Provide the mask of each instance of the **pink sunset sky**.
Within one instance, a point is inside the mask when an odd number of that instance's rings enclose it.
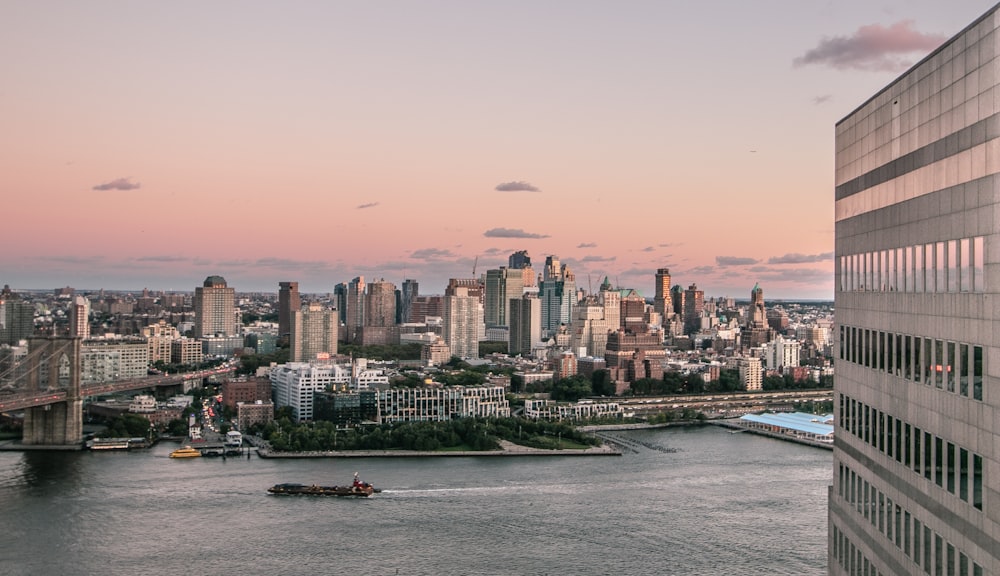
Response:
[[[279,281],[298,281],[303,292],[325,292],[353,277],[419,280],[421,293],[441,293],[447,280],[506,264],[508,254],[524,248],[539,271],[547,255],[556,255],[576,272],[579,287],[597,286],[603,277],[651,296],[655,269],[669,267],[675,284],[695,283],[709,295],[745,298],[758,281],[769,298],[833,298],[833,125],[895,77],[990,8],[992,0],[695,2],[677,1],[575,1],[511,2],[7,2],[0,5],[0,244],[0,282],[16,289],[45,288],[191,290],[209,275],[222,275],[239,291],[277,291]]]

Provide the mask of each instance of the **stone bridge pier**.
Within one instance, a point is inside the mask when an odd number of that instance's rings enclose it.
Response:
[[[66,391],[66,401],[25,409],[22,444],[26,445],[43,446],[79,446],[83,439],[83,420],[81,388],[81,346],[82,338],[78,337],[34,337],[29,339],[27,382],[28,389],[40,392],[55,390]]]

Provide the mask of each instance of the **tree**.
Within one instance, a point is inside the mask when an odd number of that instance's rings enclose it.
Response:
[[[598,396],[614,396],[616,391],[614,382],[612,382],[609,372],[605,369],[597,369],[591,375],[591,386],[593,395]]]

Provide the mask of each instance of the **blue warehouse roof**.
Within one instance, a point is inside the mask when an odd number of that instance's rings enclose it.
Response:
[[[794,413],[776,413],[756,415],[750,414],[742,416],[741,420],[776,426],[802,432],[814,434],[818,436],[832,436],[834,432],[833,415],[818,415],[796,412]]]

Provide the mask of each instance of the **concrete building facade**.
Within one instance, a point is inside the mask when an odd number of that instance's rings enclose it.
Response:
[[[1000,376],[999,308],[994,305],[1000,286],[1000,114],[1000,14],[996,6],[836,124],[835,195],[835,394],[836,438],[833,455],[833,484],[829,496],[829,573],[834,574],[1000,574],[1000,451],[998,445],[1000,389],[993,385]]]
[[[230,336],[238,334],[236,323],[235,306],[235,289],[228,287],[224,278],[220,276],[208,276],[201,287],[196,287],[193,301],[195,314],[194,331],[194,338],[200,338],[220,334]]]

